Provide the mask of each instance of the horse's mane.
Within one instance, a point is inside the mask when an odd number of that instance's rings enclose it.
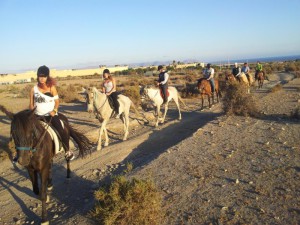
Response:
[[[39,137],[44,128],[43,127],[37,118],[37,116],[30,110],[23,110],[14,115],[11,125],[11,133],[16,143],[14,144],[25,146],[31,146],[34,140],[37,140]]]

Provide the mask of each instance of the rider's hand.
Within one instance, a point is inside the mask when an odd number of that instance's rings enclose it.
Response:
[[[56,112],[52,111],[50,113],[51,118],[52,116],[53,118],[56,114]]]
[[[159,84],[161,83],[157,82],[157,86],[159,86]]]

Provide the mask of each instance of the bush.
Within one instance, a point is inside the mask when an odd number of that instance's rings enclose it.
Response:
[[[270,89],[270,92],[274,93],[275,92],[282,90],[282,84],[278,84],[276,85]]]
[[[29,84],[25,86],[19,93],[19,97],[22,98],[29,98],[30,94],[30,92],[33,86]]]
[[[72,85],[69,85],[65,88],[57,87],[58,94],[61,102],[69,103],[74,102],[80,101],[80,97],[78,93],[77,92],[77,88]]]
[[[299,121],[300,117],[300,107],[298,107],[292,111],[290,117],[294,119],[298,119]]]
[[[163,215],[161,205],[162,200],[161,195],[155,186],[153,182],[149,181],[141,180],[134,178],[128,182],[124,176],[119,176],[114,179],[110,185],[95,192],[96,203],[94,208],[90,214],[92,217],[102,224],[107,225],[115,224],[120,225],[125,225],[129,224],[134,225],[144,224],[145,225],[149,224],[150,225],[161,224]]]
[[[257,106],[257,101],[252,94],[247,94],[247,91],[246,86],[242,85],[239,83],[230,83],[225,89],[225,96],[223,99],[223,108],[226,114],[230,115],[249,116],[257,117],[259,114]]]
[[[139,86],[130,86],[125,89],[123,94],[131,99],[135,105],[139,105],[141,101],[140,90]]]
[[[197,87],[197,83],[187,83],[185,87],[185,88],[182,89],[181,92],[182,97],[186,98],[191,97],[195,97],[199,95],[199,91]]]

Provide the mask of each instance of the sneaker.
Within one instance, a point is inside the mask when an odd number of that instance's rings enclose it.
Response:
[[[76,159],[75,158],[75,157],[72,151],[67,151],[65,155],[66,160],[69,161]]]

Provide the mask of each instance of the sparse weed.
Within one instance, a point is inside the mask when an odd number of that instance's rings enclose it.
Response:
[[[282,84],[278,84],[276,85],[270,89],[270,92],[274,93],[275,92],[282,90]]]
[[[142,224],[147,225],[152,225],[161,224],[163,215],[161,204],[162,198],[160,193],[157,189],[152,181],[146,180],[141,180],[134,178],[129,181],[123,176],[118,176],[113,179],[111,184],[105,188],[102,188],[95,192],[96,203],[94,208],[90,213],[91,217],[101,223],[99,224],[110,225],[114,224],[121,225],[125,225],[129,224],[136,225]]]

